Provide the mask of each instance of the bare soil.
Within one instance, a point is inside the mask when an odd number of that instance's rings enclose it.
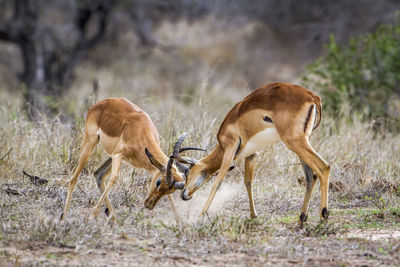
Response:
[[[143,210],[139,200],[129,204],[122,204],[117,207],[117,224],[110,223],[102,213],[96,221],[88,221],[87,218],[94,204],[90,197],[81,200],[87,203],[77,203],[75,196],[70,215],[66,222],[60,222],[58,218],[62,211],[65,188],[55,180],[46,185],[35,185],[25,179],[19,184],[3,186],[0,192],[2,234],[0,236],[0,266],[60,265],[119,266],[123,265],[136,266],[247,266],[272,265],[276,266],[301,265],[313,266],[317,265],[330,266],[400,266],[400,213],[394,204],[400,200],[395,193],[387,192],[384,199],[391,199],[382,210],[374,205],[373,199],[351,195],[331,194],[331,205],[329,222],[320,223],[317,215],[319,194],[314,192],[309,221],[301,230],[296,223],[302,198],[296,197],[285,202],[277,201],[270,197],[261,202],[259,196],[256,201],[259,215],[256,219],[249,219],[247,197],[243,183],[229,182],[221,187],[213,204],[208,218],[201,222],[197,222],[197,215],[209,191],[209,186],[188,202],[183,202],[176,196],[178,207],[187,224],[177,224],[168,208],[168,203],[164,198],[154,211]],[[6,188],[13,188],[19,195],[6,192]]]

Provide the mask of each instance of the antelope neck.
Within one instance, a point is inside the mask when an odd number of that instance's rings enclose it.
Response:
[[[224,153],[224,152],[220,145],[218,144],[214,150],[207,156],[200,161],[207,166],[207,171],[211,174],[215,173],[216,171],[220,169],[221,166]]]

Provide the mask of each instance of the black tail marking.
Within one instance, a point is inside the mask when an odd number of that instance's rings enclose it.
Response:
[[[308,123],[310,119],[312,112],[313,108],[314,110],[314,105],[311,105],[308,112],[305,122],[304,127],[304,132],[306,132]]]

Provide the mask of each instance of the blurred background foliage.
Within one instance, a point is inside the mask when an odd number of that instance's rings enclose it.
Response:
[[[204,102],[211,107],[229,106],[252,90],[269,82],[280,81],[299,83],[322,95],[324,108],[334,118],[359,116],[365,119],[384,117],[396,122],[399,115],[399,25],[396,21],[396,12],[400,7],[400,2],[392,0],[326,1],[305,0],[301,1],[260,0],[256,1],[224,0],[173,0],[169,1],[155,0],[0,0],[0,77],[1,103],[6,106],[11,102],[19,103],[31,120],[42,114],[52,117],[58,116],[65,120],[74,121],[76,116],[82,117],[88,106],[98,99],[111,96],[126,96],[140,105],[158,105],[168,98],[183,106],[195,104],[204,108]]]
[[[399,114],[400,108],[399,104],[400,92],[400,25],[397,16],[394,25],[382,25],[375,32],[363,34],[357,37],[351,37],[346,45],[339,46],[333,33],[330,37],[330,41],[326,46],[327,53],[312,64],[308,66],[309,71],[303,79],[306,82],[314,82],[318,87],[325,102],[325,109],[333,116],[341,118],[346,117],[351,119],[353,113],[364,119],[385,118],[389,120],[379,121],[374,125],[392,129],[398,129]]]

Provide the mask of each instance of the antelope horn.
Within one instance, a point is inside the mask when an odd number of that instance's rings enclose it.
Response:
[[[173,148],[173,155],[172,153],[171,157],[175,158],[179,156],[180,151],[180,147],[182,144],[187,135],[187,133],[183,133],[178,139]]]
[[[181,153],[188,150],[193,150],[202,151],[206,152],[207,150],[201,148],[193,147],[183,147],[185,148],[180,148],[179,151],[179,153]]]
[[[173,158],[170,157],[168,161],[166,173],[166,182],[170,187],[173,183],[172,172]]]
[[[176,160],[174,160],[174,162],[176,166],[181,172],[186,173],[186,172],[188,168],[189,167],[187,167],[183,164],[180,162]]]
[[[187,135],[187,133],[183,133],[178,139],[173,148],[173,152],[169,159],[167,166],[166,176],[166,180],[167,184],[171,186],[173,184],[172,171],[172,167],[174,159],[175,158],[179,157],[179,149]]]

